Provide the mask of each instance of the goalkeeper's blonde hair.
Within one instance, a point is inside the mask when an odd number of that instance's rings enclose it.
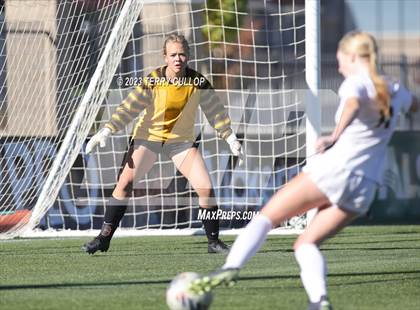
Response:
[[[167,54],[167,50],[166,49],[168,43],[171,42],[171,43],[176,42],[182,44],[183,47],[186,53],[189,54],[189,44],[187,40],[184,36],[185,35],[177,34],[171,34],[166,37],[166,38],[163,45],[163,54],[165,55]]]
[[[338,50],[345,54],[353,54],[358,57],[367,59],[369,62],[369,66],[370,76],[375,86],[376,92],[377,94],[375,100],[378,105],[379,110],[381,114],[381,122],[389,123],[391,116],[390,97],[387,83],[377,74],[377,56],[378,50],[376,41],[373,36],[368,33],[359,31],[352,31],[345,35],[340,41],[338,46]]]

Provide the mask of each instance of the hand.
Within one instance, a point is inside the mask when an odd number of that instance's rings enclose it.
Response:
[[[85,152],[88,154],[99,144],[100,147],[105,147],[106,143],[106,141],[111,135],[111,130],[108,128],[103,128],[97,132],[89,141],[86,146]]]
[[[336,141],[336,139],[331,135],[327,136],[323,136],[317,139],[315,146],[316,151],[320,153],[323,153],[332,146],[333,146]]]
[[[226,141],[228,144],[233,155],[238,157],[239,159],[239,166],[241,166],[244,160],[244,155],[241,144],[234,133],[233,133],[227,137]]]

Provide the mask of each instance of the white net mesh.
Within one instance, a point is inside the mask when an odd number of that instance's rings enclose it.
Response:
[[[3,235],[13,235],[29,221],[30,227],[35,226],[55,200],[64,179],[68,173],[92,124],[101,104],[127,41],[129,32],[138,16],[143,2],[127,0],[123,6],[123,1],[28,1],[5,1],[1,11],[4,18],[2,26],[2,63],[4,99],[1,104],[3,113],[2,144],[5,156],[1,157],[2,177],[0,227],[4,231]]]
[[[202,113],[197,114],[196,133],[200,141],[200,147],[212,180],[219,206],[222,211],[241,211],[239,217],[232,219],[233,213],[227,214],[220,226],[231,228],[242,227],[273,193],[297,173],[305,160],[305,118],[303,104],[296,90],[304,87],[305,73],[304,67],[305,13],[303,1],[172,1],[146,1],[133,28],[122,28],[131,35],[122,57],[118,58],[119,67],[108,89],[105,76],[101,78],[93,93],[107,92],[100,111],[93,109],[83,114],[82,129],[75,132],[73,145],[80,145],[95,116],[97,120],[91,134],[104,125],[121,102],[139,79],[163,64],[162,47],[165,37],[174,32],[184,34],[189,41],[192,54],[189,66],[205,75],[216,89],[232,120],[232,127],[243,144],[246,156],[245,164],[241,167],[230,154],[226,142],[218,139]],[[24,100],[16,98],[18,108],[37,119],[50,117],[52,125],[27,119],[23,120],[25,133],[3,133],[2,170],[7,177],[2,177],[1,204],[3,214],[32,209],[39,195],[52,162],[83,96],[86,87],[97,67],[98,61],[121,9],[123,1],[91,1],[103,3],[101,7],[93,7],[90,14],[79,12],[75,1],[60,1],[52,12],[51,23],[56,25],[54,41],[62,44],[49,49],[30,47],[42,54],[32,66],[32,71],[20,72],[20,87],[24,78],[30,79],[23,84],[28,85],[52,71],[48,79],[51,85],[42,84],[52,101],[42,113],[38,106],[36,113],[30,113],[35,101],[45,104],[46,98],[35,100],[33,95]],[[51,203],[43,205],[41,214],[49,211],[39,224],[42,229],[100,229],[105,209],[117,180],[118,172],[130,138],[133,123],[124,130],[115,135],[105,149],[98,149],[90,156],[79,153],[71,170],[62,186],[56,181],[47,186],[59,190],[58,197],[50,209]],[[201,221],[197,220],[198,206],[197,195],[167,157],[160,155],[151,171],[137,183],[121,226],[136,229],[159,228],[201,228]],[[10,127],[10,115],[22,112],[10,112],[12,90],[4,84],[1,91],[8,95],[1,107],[3,130]],[[42,36],[42,28],[19,21],[20,26]],[[72,164],[78,150],[62,157]],[[21,59],[23,55],[11,56],[3,50],[1,57]],[[37,123],[50,130],[48,134],[39,133]],[[27,50],[29,41],[25,40],[17,50]],[[302,225],[302,220],[293,219],[292,227]],[[16,2],[40,3],[52,1],[17,1]],[[38,96],[41,91],[25,86]],[[19,94],[23,92],[21,87],[13,92]],[[10,30],[5,41],[9,46]],[[114,74],[111,68],[103,75]],[[56,198],[49,190],[45,195]],[[43,63],[46,67],[33,69]],[[117,54],[115,45],[110,51]],[[9,176],[21,173],[14,179]],[[24,102],[30,107],[21,107]]]

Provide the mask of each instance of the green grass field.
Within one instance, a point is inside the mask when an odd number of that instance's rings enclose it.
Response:
[[[43,309],[137,309],[166,309],[165,290],[168,283],[177,273],[185,271],[207,272],[223,264],[224,255],[211,255],[206,253],[206,243],[203,236],[191,237],[153,237],[115,238],[109,253],[90,256],[80,251],[80,245],[88,239],[44,239],[0,241],[0,309]],[[416,309],[420,309],[420,226],[388,226],[364,227],[350,227],[321,247],[329,263],[329,295],[335,309]],[[270,236],[262,249],[241,272],[241,280],[232,288],[216,288],[212,309],[306,309],[306,296],[300,282],[298,271],[291,249],[294,236]],[[227,242],[233,241],[233,237],[226,237]]]

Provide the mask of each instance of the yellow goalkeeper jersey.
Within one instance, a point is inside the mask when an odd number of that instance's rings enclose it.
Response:
[[[112,115],[111,119],[105,126],[114,133],[122,129],[144,110],[144,114],[138,119],[133,132],[133,138],[159,142],[195,141],[194,125],[197,110],[200,106],[210,124],[216,131],[219,137],[225,139],[232,133],[230,119],[224,106],[220,101],[209,81],[199,73],[187,67],[185,76],[169,82],[165,77],[166,65],[153,71],[130,93]]]

